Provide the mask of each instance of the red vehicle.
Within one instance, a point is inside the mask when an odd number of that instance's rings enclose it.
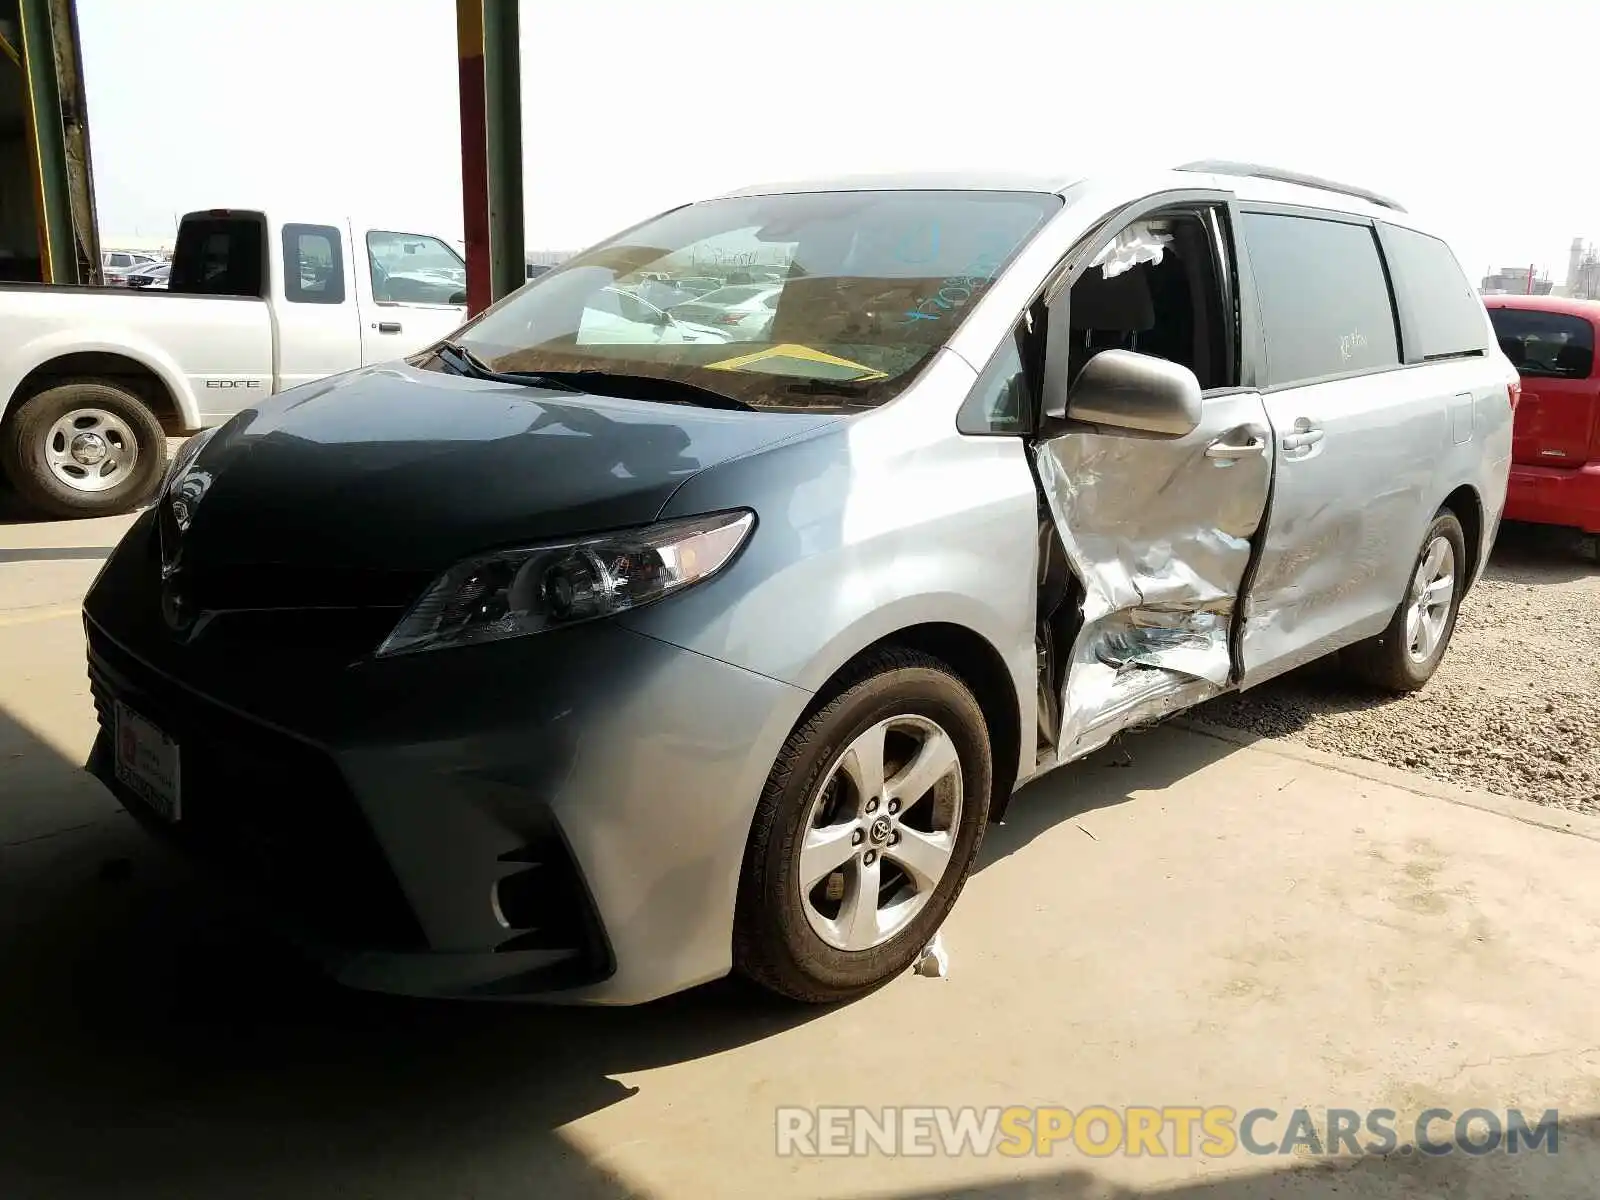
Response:
[[[1513,520],[1574,527],[1593,537],[1600,535],[1600,378],[1596,371],[1595,347],[1600,323],[1600,301],[1518,295],[1496,295],[1483,298],[1501,347],[1522,377],[1521,397],[1515,413],[1513,457],[1504,517]]]

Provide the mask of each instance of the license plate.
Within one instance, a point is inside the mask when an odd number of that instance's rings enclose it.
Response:
[[[118,779],[166,820],[176,822],[181,818],[180,758],[178,744],[157,726],[118,701],[115,706],[116,720],[115,772]]]

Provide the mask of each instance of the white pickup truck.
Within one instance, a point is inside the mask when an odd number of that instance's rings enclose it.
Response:
[[[112,515],[144,503],[165,472],[166,437],[220,423],[263,395],[364,365],[403,357],[448,335],[466,320],[465,264],[442,238],[349,221],[287,222],[257,211],[219,209],[188,214],[180,223],[167,291],[0,284],[0,472],[25,503],[49,516],[67,517]]]

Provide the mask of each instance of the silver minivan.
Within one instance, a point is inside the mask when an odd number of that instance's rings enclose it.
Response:
[[[986,831],[1021,785],[1155,719],[1334,654],[1376,688],[1422,688],[1446,651],[1462,597],[1483,569],[1505,502],[1517,379],[1451,249],[1393,202],[1357,188],[1245,164],[1206,162],[1135,179],[875,178],[757,188],[668,211],[564,262],[410,362],[354,372],[274,396],[184,446],[161,493],[108,562],[85,603],[91,677],[103,727],[90,766],[148,827],[195,852],[351,985],[411,993],[639,1003],[737,970],[784,995],[819,1003],[857,996],[909,968],[955,903]],[[612,297],[657,280],[760,278],[782,285],[757,341],[688,340],[659,309],[619,338]]]

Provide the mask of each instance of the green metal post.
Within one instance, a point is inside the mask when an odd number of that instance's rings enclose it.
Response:
[[[41,229],[41,274],[46,283],[78,283],[78,268],[68,176],[68,161],[55,50],[55,40],[49,0],[19,0],[23,66],[26,77],[30,132],[34,144],[33,163]]]
[[[519,14],[519,0],[483,0],[485,111],[489,213],[490,270],[493,300],[498,300],[526,283],[523,214]]]

